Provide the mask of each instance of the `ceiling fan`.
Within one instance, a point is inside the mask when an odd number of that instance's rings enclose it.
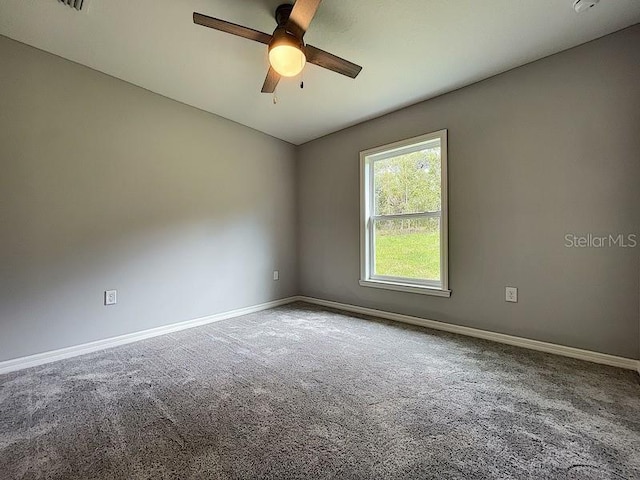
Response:
[[[262,88],[262,93],[273,93],[282,76],[291,77],[298,75],[308,62],[355,79],[362,69],[362,67],[320,49],[304,43],[304,36],[322,0],[297,0],[294,5],[284,3],[276,8],[275,15],[277,26],[272,35],[267,34],[253,29],[194,12],[193,17],[194,23],[259,42],[268,45],[270,67]]]

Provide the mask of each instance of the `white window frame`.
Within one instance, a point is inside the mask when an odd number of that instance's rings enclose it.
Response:
[[[447,129],[438,131],[370,149],[360,152],[360,193],[361,213],[360,226],[361,274],[359,284],[363,286],[445,297],[450,297],[448,266],[448,202]],[[402,154],[403,150],[412,151],[414,147],[439,139],[441,147],[441,210],[437,212],[425,212],[395,215],[373,215],[374,197],[373,199],[374,188],[373,163],[378,160]],[[374,269],[374,246],[375,240],[373,228],[374,220],[409,218],[429,218],[440,217],[440,282],[387,276],[373,275]]]

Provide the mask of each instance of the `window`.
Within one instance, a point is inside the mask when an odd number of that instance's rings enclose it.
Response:
[[[430,134],[361,152],[361,285],[450,297],[448,286],[447,227],[447,130],[442,130]]]

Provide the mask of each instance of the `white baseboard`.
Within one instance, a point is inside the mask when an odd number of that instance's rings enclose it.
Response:
[[[621,357],[534,340],[436,321],[316,298],[303,296],[293,296],[287,298],[168,325],[51,351],[0,362],[0,374],[7,373],[122,345],[223,320],[245,315],[300,301],[345,311],[357,313],[424,327],[473,337],[592,362],[627,369],[636,370],[640,375],[640,360]]]
[[[363,314],[395,321],[468,336],[553,354],[626,369],[636,370],[640,375],[640,360],[622,357],[539,341],[462,326],[400,314],[309,297],[299,296],[298,300],[313,304],[356,313]]]
[[[69,347],[18,358],[0,362],[0,374],[7,373],[48,363],[134,342],[215,322],[261,311],[288,304],[298,300],[298,297],[289,297],[282,299],[199,318],[150,329]]]

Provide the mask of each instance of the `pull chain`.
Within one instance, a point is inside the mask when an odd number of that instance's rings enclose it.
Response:
[[[300,88],[303,89],[304,89],[304,64],[301,56],[301,68],[302,66],[300,73]]]
[[[276,90],[274,90],[273,95],[273,103],[275,106],[278,102],[278,100]]]

